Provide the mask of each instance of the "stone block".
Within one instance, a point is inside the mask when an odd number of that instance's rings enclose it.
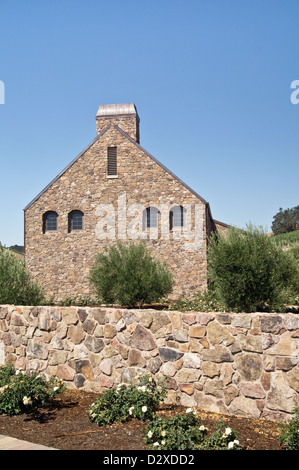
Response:
[[[163,362],[170,361],[176,361],[183,356],[183,353],[180,352],[173,349],[167,348],[159,348],[159,353],[161,358]]]
[[[130,346],[133,348],[147,351],[152,350],[156,348],[156,342],[154,337],[150,330],[146,329],[142,325],[138,324],[135,329],[130,341]]]
[[[190,337],[201,338],[202,338],[205,336],[206,332],[206,328],[205,326],[197,325],[191,325],[190,328],[189,333]]]
[[[254,381],[260,378],[263,368],[263,364],[260,355],[252,353],[240,353],[235,356],[235,360],[238,371],[245,380],[250,381]]]

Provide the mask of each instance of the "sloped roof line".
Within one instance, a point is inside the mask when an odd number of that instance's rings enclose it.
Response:
[[[79,159],[96,141],[111,127],[111,124],[110,124],[102,130],[81,152],[56,176],[35,198],[23,209],[25,211],[44,194],[61,176]]]
[[[204,199],[196,192],[189,186],[185,183],[170,170],[163,164],[158,160],[139,144],[124,131],[117,125],[116,124],[112,124],[112,125],[134,144],[144,153],[148,156],[156,163],[175,179],[193,194],[205,204],[208,204],[206,200]]]
[[[194,195],[204,204],[207,205],[207,201],[201,197],[201,196],[185,183],[164,165],[152,155],[132,138],[124,131],[120,127],[115,124],[110,124],[103,129],[74,159],[43,189],[24,209],[24,212],[42,196],[62,175],[83,155],[96,141],[100,139],[103,134],[112,126],[116,129],[125,137],[132,143],[137,146],[140,150],[148,156],[156,163]]]

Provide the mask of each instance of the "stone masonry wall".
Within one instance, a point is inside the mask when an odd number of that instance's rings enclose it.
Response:
[[[256,313],[250,314],[179,312],[136,309],[132,310],[107,308],[51,307],[30,307],[0,306],[0,364],[10,363],[23,370],[39,372],[48,376],[55,375],[62,379],[68,387],[101,392],[116,386],[120,383],[132,381],[137,373],[150,373],[155,377],[167,376],[168,397],[166,402],[198,407],[203,410],[258,418],[262,417],[285,422],[291,417],[294,407],[299,406],[299,367],[298,362],[299,340],[299,314]]]

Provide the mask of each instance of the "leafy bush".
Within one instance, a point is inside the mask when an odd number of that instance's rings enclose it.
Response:
[[[215,427],[216,429],[209,435],[207,437],[199,447],[200,450],[241,450],[240,444],[238,440],[238,433],[233,429],[229,427],[225,427],[221,420],[219,420]]]
[[[208,252],[208,275],[214,286],[217,297],[227,308],[250,312],[259,309],[270,309],[280,307],[285,301],[290,292],[298,292],[299,278],[299,266],[293,255],[279,247],[263,230],[248,226],[246,230],[232,228],[225,238],[214,234],[210,238]]]
[[[279,437],[280,443],[285,450],[299,450],[299,407],[294,409],[295,416],[291,419],[287,425],[281,425],[282,431]]]
[[[30,276],[25,267],[23,260],[18,260],[11,251],[0,245],[0,304],[31,305],[39,305],[44,299],[42,291],[39,285],[31,280]]]
[[[62,382],[53,377],[47,380],[36,373],[27,374],[23,371],[18,370],[16,371],[11,365],[0,367],[0,414],[14,415],[31,412],[38,407],[43,405],[60,393],[65,389]]]
[[[285,246],[296,245],[294,244],[299,244],[299,229],[291,232],[290,232],[279,234],[273,236],[273,241],[274,241],[278,244]]]
[[[132,418],[136,418],[144,421],[152,418],[161,401],[163,401],[166,395],[166,389],[163,382],[157,383],[149,376],[140,377],[139,386],[132,384],[121,384],[115,389],[109,390],[105,392],[93,403],[88,411],[89,419],[101,426],[119,421],[122,422]]]
[[[186,415],[179,415],[169,418],[165,418],[156,415],[148,425],[145,432],[145,443],[150,445],[150,448],[156,450],[194,450],[198,449],[198,445],[202,444],[208,429],[201,425],[200,419],[196,418],[196,413],[191,410],[193,409],[187,409]]]
[[[113,245],[103,253],[99,253],[90,274],[90,281],[93,285],[100,300],[105,303],[112,304],[118,303],[125,306],[134,306],[157,301],[172,289],[172,275],[167,269],[165,265],[152,259],[146,246],[144,243],[124,245],[118,241],[116,246]]]
[[[216,430],[208,435],[208,429],[202,424],[200,419],[196,417],[196,411],[188,408],[185,415],[179,415],[169,418],[165,418],[156,415],[152,421],[148,425],[145,432],[145,442],[150,445],[150,449],[161,450],[240,450],[241,447],[237,438],[237,432],[229,427],[225,428],[220,420],[216,426]]]

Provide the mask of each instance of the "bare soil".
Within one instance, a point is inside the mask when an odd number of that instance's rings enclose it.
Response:
[[[68,389],[46,406],[31,414],[26,414],[15,416],[0,415],[0,433],[9,436],[43,445],[61,450],[77,450],[144,451],[149,449],[144,442],[144,431],[146,427],[146,423],[136,420],[132,420],[125,423],[116,423],[110,426],[100,427],[90,421],[87,415],[87,410],[99,395],[98,393]],[[278,423],[268,420],[223,415],[216,413],[206,412],[196,409],[203,424],[211,430],[215,429],[215,424],[221,419],[225,425],[237,430],[240,444],[244,450],[262,450],[273,451],[282,450],[278,440],[281,430]],[[169,416],[178,413],[185,413],[185,408],[178,406],[163,405],[158,413]]]

